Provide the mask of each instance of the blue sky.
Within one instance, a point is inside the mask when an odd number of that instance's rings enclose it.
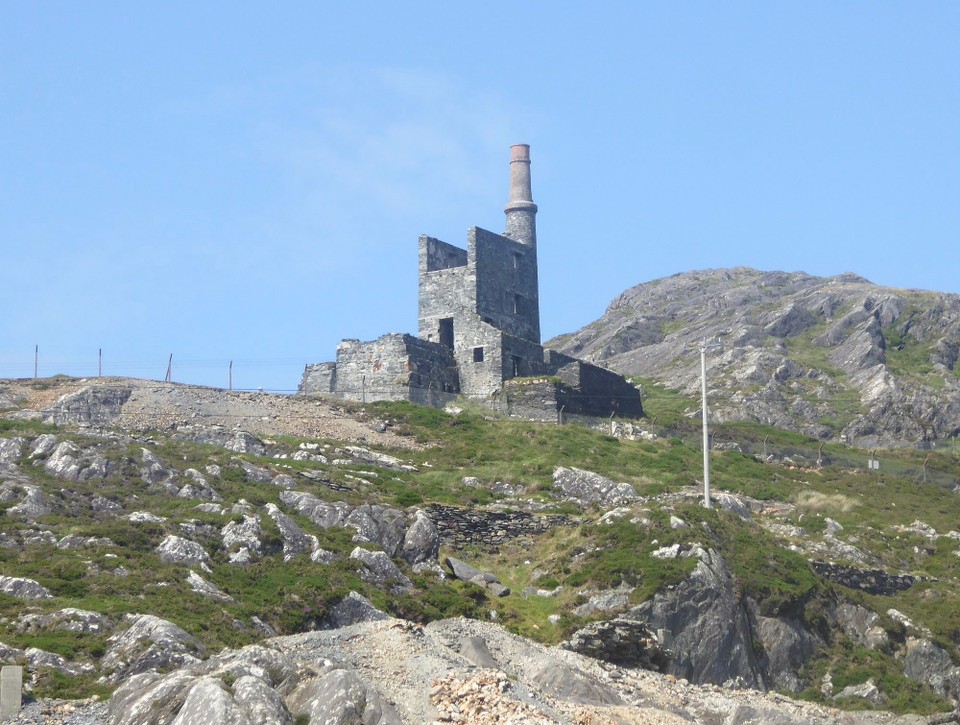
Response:
[[[535,1],[520,3],[5,3],[0,6],[0,281],[6,302],[0,316],[0,377],[31,377],[38,344],[40,374],[94,375],[103,348],[104,373],[162,379],[172,352],[175,380],[226,387],[230,359],[236,388],[295,389],[304,364],[333,359],[339,339],[416,330],[416,238],[424,232],[461,246],[471,225],[502,231],[510,143],[530,143],[538,218],[542,326],[545,339],[591,322],[624,288],[691,269],[739,266],[832,275],[850,270],[884,285],[960,292],[960,6],[953,2],[612,2],[597,4]]]

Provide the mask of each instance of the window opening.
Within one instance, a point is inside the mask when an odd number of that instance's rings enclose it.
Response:
[[[439,321],[440,344],[452,350],[454,347],[454,323],[453,318],[444,318]]]
[[[473,348],[473,362],[483,362],[484,358],[484,348],[481,346]]]

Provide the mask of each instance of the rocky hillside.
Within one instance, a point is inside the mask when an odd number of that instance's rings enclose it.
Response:
[[[822,466],[800,467],[781,456],[751,457],[733,448],[715,454],[715,508],[700,506],[699,451],[659,426],[556,426],[488,418],[489,414],[392,404],[350,408],[316,399],[248,394],[147,381],[54,379],[0,383],[0,661],[25,665],[28,704],[13,723],[349,723],[947,722],[960,693],[959,579],[960,461],[945,450],[922,457],[908,450],[887,453],[881,475],[849,465],[839,443],[826,450]],[[764,430],[772,450],[816,451],[817,440]],[[745,439],[759,431],[720,425],[717,432]]]
[[[710,405],[719,420],[751,420],[824,438],[837,438],[862,446],[912,445],[955,438],[960,432],[960,296],[880,287],[850,273],[824,279],[801,273],[765,272],[739,268],[681,274],[632,287],[615,299],[601,318],[572,334],[550,341],[547,345],[620,371],[699,396],[699,347],[703,340],[720,345],[709,352]]]

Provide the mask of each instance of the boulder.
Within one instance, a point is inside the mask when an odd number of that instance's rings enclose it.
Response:
[[[367,599],[358,593],[352,591],[332,608],[328,616],[327,624],[334,629],[340,628],[363,622],[385,620],[391,617],[378,609]]]
[[[581,704],[602,705],[620,705],[624,702],[613,689],[573,667],[555,660],[546,663],[533,674],[532,681],[547,695],[557,699]]]
[[[60,655],[31,647],[24,650],[24,656],[30,669],[47,668],[52,669],[69,676],[76,677],[94,672],[96,668],[91,663],[82,663],[70,662]]]
[[[186,581],[193,591],[198,593],[208,598],[225,603],[233,603],[235,600],[230,595],[223,592],[211,583],[205,580],[195,572],[191,570],[188,574]]]
[[[383,468],[397,470],[416,471],[417,469],[395,457],[358,446],[344,446],[339,452],[349,457],[351,461],[364,463]]]
[[[298,514],[305,516],[322,529],[327,529],[337,526],[345,526],[345,521],[351,510],[348,504],[341,502],[326,502],[312,494],[285,490],[280,493],[280,501],[286,506],[291,508]]]
[[[141,448],[141,457],[142,465],[140,469],[140,474],[143,481],[149,484],[161,484],[171,481],[175,474],[175,470],[167,468],[157,455],[145,448]]]
[[[402,721],[396,710],[353,672],[342,669],[334,669],[319,677],[306,681],[294,689],[286,698],[285,702],[290,712],[295,716],[308,716],[311,723],[322,723],[330,725],[344,725],[358,723],[366,725],[401,725]]]
[[[835,619],[837,624],[850,639],[857,645],[871,649],[886,649],[890,643],[890,639],[886,632],[880,624],[880,619],[879,615],[859,605],[847,603],[840,603],[835,610]]]
[[[38,486],[30,484],[24,484],[19,487],[23,492],[23,498],[16,504],[7,510],[7,515],[23,519],[34,520],[40,517],[50,514],[53,510],[47,497]]]
[[[383,587],[389,584],[394,583],[401,588],[406,589],[412,586],[412,582],[398,569],[384,551],[369,551],[357,546],[350,554],[350,558],[360,561],[365,566],[365,571],[361,573],[361,578],[365,581],[379,587]]]
[[[49,599],[54,598],[49,590],[34,580],[26,578],[4,576],[0,575],[0,592],[10,596],[30,601],[34,600]]]
[[[283,542],[284,561],[289,561],[297,555],[309,552],[314,549],[313,540],[304,533],[294,520],[285,514],[274,503],[269,503],[265,506],[268,515],[278,525]]]
[[[163,562],[200,566],[205,571],[209,571],[208,563],[210,559],[209,555],[201,545],[187,539],[174,535],[169,535],[154,549]]]
[[[629,599],[633,588],[627,585],[621,585],[621,587],[592,594],[585,603],[573,609],[573,614],[580,617],[589,617],[599,613],[625,609],[629,604]]]
[[[152,615],[136,614],[125,617],[131,623],[126,629],[111,636],[107,642],[109,646],[101,661],[101,668],[106,671],[113,670],[103,680],[108,684],[114,684],[122,681],[133,675],[159,669],[174,669],[198,663],[205,652],[201,644],[177,625]]]
[[[381,505],[361,505],[352,510],[345,520],[345,525],[354,528],[357,532],[352,541],[357,542],[370,542],[380,545],[389,556],[396,556],[407,534],[406,518],[403,512],[394,508]]]
[[[243,469],[248,480],[257,483],[270,483],[274,478],[276,474],[269,470],[258,467],[247,461],[242,459],[234,459],[238,461]]]
[[[406,531],[400,551],[400,556],[411,565],[427,562],[436,562],[439,554],[440,537],[436,526],[430,518],[422,511],[418,510],[415,514],[414,521]]]
[[[572,500],[582,505],[597,504],[608,507],[614,507],[635,501],[640,498],[633,487],[626,483],[617,483],[598,474],[588,471],[575,468],[558,467],[553,470],[553,491],[555,495]]]
[[[210,723],[230,723],[234,725],[253,725],[248,718],[240,715],[232,697],[221,680],[208,677],[197,680],[189,690],[183,705],[170,725],[206,725]]]
[[[15,437],[13,438],[0,438],[0,464],[18,464],[23,455],[26,440],[21,437]]]
[[[49,614],[31,614],[23,615],[17,622],[17,631],[22,632],[34,633],[44,631],[62,631],[77,632],[87,634],[98,634],[113,628],[114,623],[108,616],[95,612],[72,608],[65,608]]]
[[[35,439],[31,445],[29,458],[34,459],[49,455],[55,448],[58,440],[56,436],[52,434],[42,434]]]
[[[866,682],[856,685],[849,685],[832,697],[835,700],[854,697],[864,699],[878,707],[883,706],[887,701],[886,696],[879,690],[874,681],[871,679]]]
[[[231,521],[222,528],[221,533],[224,548],[231,552],[230,561],[234,563],[248,563],[260,558],[262,548],[260,538],[262,533],[258,516],[251,514],[244,514],[242,521]],[[247,554],[241,554],[241,550],[245,550]]]
[[[486,642],[482,637],[476,636],[470,636],[463,640],[459,653],[475,666],[484,668],[495,669],[502,669],[491,653]]]

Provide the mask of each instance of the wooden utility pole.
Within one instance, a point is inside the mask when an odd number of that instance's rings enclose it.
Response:
[[[173,354],[171,353],[169,357],[165,380],[167,382],[171,382],[172,374],[172,360]]]

